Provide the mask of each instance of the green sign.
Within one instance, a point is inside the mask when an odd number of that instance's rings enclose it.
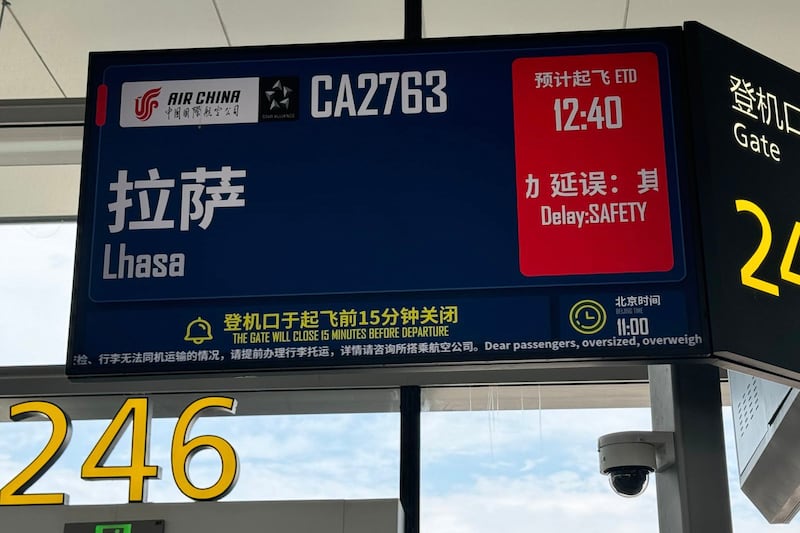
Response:
[[[65,524],[64,529],[64,533],[164,533],[165,520],[143,520],[141,521],[113,522],[105,521],[101,523],[95,522],[71,523]]]
[[[126,523],[124,524],[119,524],[99,525],[95,526],[95,533],[132,533],[132,523]]]

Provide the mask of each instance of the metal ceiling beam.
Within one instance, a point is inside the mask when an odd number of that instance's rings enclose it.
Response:
[[[44,99],[0,100],[0,166],[50,165],[79,164],[81,159],[85,105],[85,99],[69,98],[67,99]]]
[[[0,127],[25,126],[82,126],[84,122],[85,110],[85,98],[50,98],[48,99],[26,99],[0,100]]]
[[[485,365],[283,371],[242,374],[235,373],[67,379],[63,366],[21,367],[0,367],[0,421],[6,421],[10,405],[31,399],[48,400],[62,406],[75,420],[111,418],[120,404],[120,398],[134,394],[153,397],[154,414],[157,418],[178,416],[182,408],[195,399],[212,394],[230,395],[239,400],[239,413],[251,415],[344,412],[393,411],[393,395],[401,386],[412,385],[435,389],[425,394],[425,409],[433,411],[582,408],[647,407],[649,403],[647,384],[647,365],[611,365],[554,368],[545,364],[518,363]]]

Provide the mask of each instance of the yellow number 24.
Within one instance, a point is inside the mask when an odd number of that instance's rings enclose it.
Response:
[[[747,286],[774,296],[780,296],[780,290],[778,285],[755,277],[756,272],[768,255],[772,244],[772,229],[766,214],[757,204],[748,200],[739,199],[735,201],[737,212],[746,212],[755,216],[761,226],[761,238],[758,246],[749,259],[741,268],[741,281],[743,285]],[[790,270],[795,256],[800,238],[800,222],[795,222],[793,229],[786,246],[780,266],[780,278],[793,284],[800,285],[800,275]]]

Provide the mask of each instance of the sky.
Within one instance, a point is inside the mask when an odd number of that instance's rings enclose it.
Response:
[[[578,531],[613,531],[617,533],[656,533],[658,529],[654,483],[640,498],[622,499],[611,492],[606,478],[597,472],[596,437],[614,431],[650,428],[649,409],[524,410],[422,413],[422,477],[421,528],[423,532],[496,533]],[[231,416],[198,419],[190,435],[215,434],[228,440],[239,455],[240,475],[236,486],[226,500],[249,500],[398,498],[399,480],[399,413],[371,413],[363,414]],[[64,364],[75,235],[75,224],[16,225],[0,225],[0,245],[9,255],[0,264],[0,365]],[[80,479],[80,466],[110,421],[73,421],[72,438],[64,454],[28,492],[64,492],[70,495],[70,504],[124,503],[128,494],[126,480],[86,481]],[[0,486],[7,484],[42,449],[50,434],[48,422],[0,423]],[[739,489],[730,407],[723,410],[735,533],[800,532],[800,524],[768,525]],[[150,434],[150,463],[162,466],[162,479],[148,483],[150,502],[188,501],[177,488],[171,476],[169,447],[176,419],[154,419]],[[219,458],[211,451],[202,451],[191,462],[188,475],[197,486],[210,486],[219,474]],[[127,433],[107,462],[112,465],[127,462],[130,439]]]

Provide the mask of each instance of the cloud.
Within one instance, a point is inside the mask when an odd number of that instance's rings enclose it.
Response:
[[[499,531],[507,533],[538,531],[611,531],[625,533],[655,533],[657,529],[654,495],[650,495],[634,500],[624,500],[612,494],[602,481],[583,477],[573,472],[561,471],[549,476],[526,476],[519,478],[497,477],[480,477],[472,484],[444,494],[424,497],[422,501],[422,530],[442,532],[481,533]]]
[[[561,471],[551,475],[543,476],[529,475],[511,478],[502,476],[479,476],[471,484],[455,487],[442,494],[424,494],[422,501],[422,530],[439,532],[482,533],[501,531],[505,533],[520,533],[534,531],[612,531],[616,533],[654,533],[658,532],[656,497],[656,491],[651,486],[640,498],[626,499],[613,495],[604,478],[598,474],[586,475],[570,471]],[[734,505],[734,531],[752,533],[774,533],[782,528],[767,524],[763,518],[738,505]],[[734,503],[744,497],[734,492]]]
[[[0,264],[0,340],[3,344],[2,365],[64,364],[66,360],[66,348],[72,285],[72,266],[74,254],[76,224],[56,224],[36,224],[30,225],[0,224],[0,240],[3,246],[3,259]]]

